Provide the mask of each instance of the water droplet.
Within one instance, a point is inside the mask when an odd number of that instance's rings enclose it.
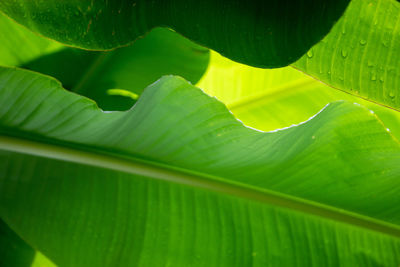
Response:
[[[376,81],[377,79],[377,77],[375,73],[372,73],[371,75],[371,79],[372,81]]]
[[[379,80],[382,84],[384,81],[384,79],[382,75],[379,79]]]
[[[341,52],[342,57],[345,58],[346,58],[348,54],[346,50],[342,49]]]
[[[389,93],[389,97],[393,99],[394,97],[395,99],[395,95],[393,91],[390,91]]]
[[[313,57],[313,53],[312,49],[307,52],[307,56],[308,58],[312,58]]]
[[[371,61],[368,61],[367,66],[369,67],[373,67],[374,65],[375,64]]]
[[[343,35],[347,33],[346,32],[345,28],[342,28],[342,33]]]
[[[363,39],[360,40],[360,45],[366,45],[367,41]]]

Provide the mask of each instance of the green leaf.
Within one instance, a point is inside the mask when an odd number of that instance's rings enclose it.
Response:
[[[0,65],[19,66],[52,76],[60,80],[65,88],[95,100],[100,107],[105,110],[126,110],[134,104],[135,100],[129,92],[140,94],[146,86],[156,81],[160,76],[172,74],[181,76],[194,84],[199,80],[207,68],[209,57],[208,50],[189,41],[178,34],[166,29],[158,28],[153,30],[144,38],[137,41],[131,46],[122,48],[107,52],[100,52],[88,51],[66,47],[36,35],[25,29],[0,13]],[[115,89],[121,89],[126,91],[115,91]]]
[[[233,60],[260,67],[274,67],[285,66],[301,57],[309,48],[320,40],[327,34],[334,23],[341,15],[350,0],[295,0],[251,1],[238,0],[222,1],[206,0],[200,1],[188,0],[140,0],[104,1],[82,0],[67,1],[51,0],[1,0],[0,9],[14,19],[32,30],[70,45],[91,49],[109,49],[128,44],[145,34],[153,28],[158,26],[169,27],[194,41],[220,52]]]
[[[14,66],[22,64],[34,59],[37,57],[56,51],[63,46],[55,42],[39,36],[33,33],[10,19],[1,13],[0,14],[0,65]]]
[[[18,236],[9,228],[7,224],[0,219],[0,266],[15,267],[19,267],[30,266],[33,260],[35,253],[35,251],[29,246]]]
[[[0,219],[0,266],[13,267],[54,267],[55,265],[42,254],[31,247],[23,240],[13,231],[9,227],[4,221]]]
[[[329,105],[315,117],[304,124],[275,132],[259,132],[245,127],[230,114],[224,105],[177,77],[165,77],[147,88],[131,110],[123,112],[101,112],[92,101],[61,89],[60,84],[50,78],[19,69],[0,68],[0,155],[0,216],[13,230],[61,266],[263,266],[268,265],[337,266],[343,263],[353,266],[380,265],[395,266],[400,260],[399,174],[400,146],[366,108],[346,102],[337,102]]]
[[[400,75],[398,70],[400,66],[400,30],[399,26],[400,14],[400,2],[393,0],[353,0],[343,16],[326,37],[297,62],[294,66],[334,87],[352,94],[399,110],[400,106],[399,87]]]
[[[400,114],[396,111],[351,95],[338,90],[334,90],[330,87],[290,67],[271,70],[260,69],[236,63],[225,58],[212,51],[208,70],[197,85],[210,95],[216,97],[228,106],[231,112],[246,125],[265,131],[269,131],[286,127],[303,122],[312,116],[329,103],[339,100],[350,101],[365,106],[378,117],[397,139],[400,140]]]
[[[107,52],[98,52],[67,48],[52,54],[46,55],[24,65],[22,67],[43,73],[59,79],[65,88],[93,99],[103,110],[126,110],[134,104],[135,100],[122,93],[116,95],[109,92],[110,89],[122,89],[140,95],[145,88],[162,76],[172,74],[181,76],[193,83],[197,82],[202,76],[208,65],[210,51],[187,40],[181,36],[167,29],[158,28],[153,30],[144,38],[139,40],[130,46]]]

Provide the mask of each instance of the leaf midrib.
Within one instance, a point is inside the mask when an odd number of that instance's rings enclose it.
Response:
[[[109,169],[159,180],[176,183],[218,193],[226,194],[249,200],[256,201],[265,204],[290,209],[295,211],[318,216],[327,219],[348,224],[400,238],[400,226],[362,215],[332,207],[327,205],[303,199],[266,189],[262,189],[249,185],[227,180],[222,178],[203,173],[146,160],[125,156],[111,152],[105,152],[98,149],[87,148],[87,152],[76,148],[72,148],[68,143],[60,145],[46,143],[14,137],[4,135],[0,135],[0,150],[32,155],[42,157],[96,167]]]

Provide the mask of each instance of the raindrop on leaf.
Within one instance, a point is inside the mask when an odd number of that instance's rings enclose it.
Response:
[[[307,53],[307,57],[310,58],[314,57],[313,56],[313,51],[311,50],[310,49]]]

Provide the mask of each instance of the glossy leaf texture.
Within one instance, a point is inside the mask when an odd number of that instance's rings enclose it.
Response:
[[[352,94],[400,110],[400,105],[399,89],[400,75],[399,69],[400,65],[400,2],[393,0],[353,0],[342,17],[326,37],[303,56],[294,66],[316,78],[334,87]]]
[[[217,0],[191,1],[183,0],[118,0],[103,1],[83,0],[64,1],[54,0],[1,0],[0,9],[15,20],[34,31],[67,44],[89,49],[109,49],[125,45],[144,35],[153,28],[158,26],[169,27],[196,42],[219,52],[233,60],[260,67],[276,67],[285,66],[297,60],[313,45],[323,38],[329,31],[334,23],[342,14],[348,4],[349,0],[275,0],[271,1]]]
[[[183,266],[257,266],[274,265],[335,266],[344,261],[350,265],[396,265],[400,259],[399,174],[400,146],[368,110],[352,103],[340,101],[329,105],[311,120],[298,126],[275,132],[260,132],[244,127],[222,104],[180,78],[171,76],[165,77],[147,88],[131,110],[123,112],[102,112],[88,99],[63,90],[58,82],[45,76],[18,69],[0,68],[0,155],[0,216],[14,231],[61,266],[158,266],[162,265]]]
[[[269,70],[256,68],[237,63],[223,57],[217,53],[212,52],[208,69],[196,86],[200,87],[208,94],[216,97],[224,103],[233,114],[245,124],[260,130],[267,131],[275,130],[304,122],[328,104],[335,101],[344,100],[359,104],[366,107],[382,121],[385,126],[400,141],[400,113],[396,111],[338,90],[334,90],[328,86],[291,67]]]
[[[209,57],[209,50],[191,42],[178,34],[167,29],[160,28],[154,29],[144,38],[137,41],[131,46],[105,52],[88,51],[67,47],[35,35],[9,19],[5,16],[0,14],[0,41],[6,40],[0,44],[0,65],[13,66],[19,66],[52,76],[60,80],[65,88],[93,99],[103,110],[125,110],[131,107],[145,87],[154,82],[162,76],[172,74],[180,76],[195,84],[203,75],[208,65]]]

